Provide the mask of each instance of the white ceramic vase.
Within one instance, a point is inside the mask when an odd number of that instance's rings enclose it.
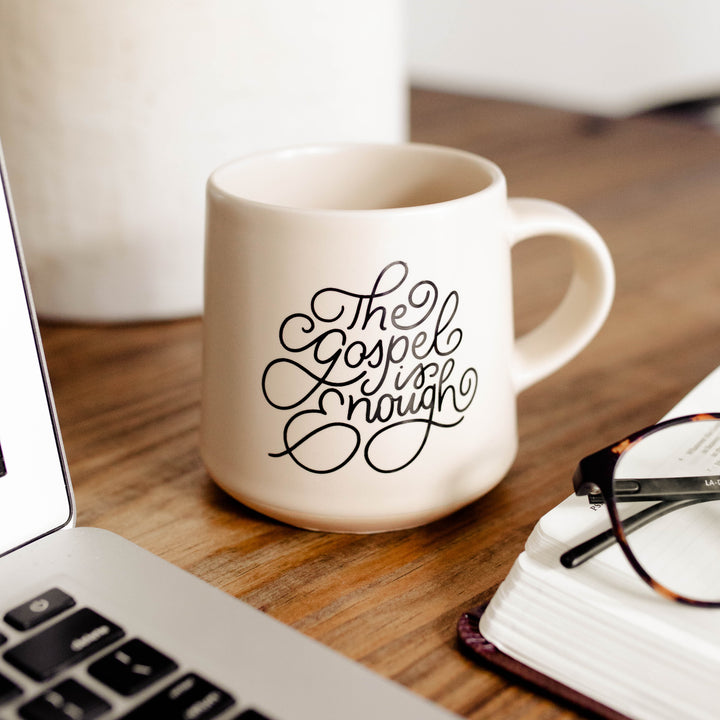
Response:
[[[405,138],[407,106],[403,55],[401,0],[301,0],[121,0],[2,0],[0,7],[0,131],[38,314],[50,318],[85,321],[129,321],[189,316],[201,312],[205,183],[211,170],[221,163],[254,150],[289,144],[332,140],[399,141]]]

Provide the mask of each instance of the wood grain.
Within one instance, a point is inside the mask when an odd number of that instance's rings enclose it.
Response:
[[[460,147],[491,158],[505,169],[511,195],[545,197],[568,205],[589,220],[607,240],[617,267],[617,299],[607,324],[590,347],[567,367],[519,396],[520,452],[508,477],[490,494],[450,517],[417,530],[362,536],[313,533],[287,527],[249,511],[217,489],[207,475],[198,453],[201,352],[200,320],[117,326],[41,325],[82,526],[97,525],[118,533],[328,645],[466,717],[476,719],[560,720],[578,715],[466,660],[456,649],[455,626],[461,612],[489,598],[510,567],[536,520],[570,493],[573,467],[583,455],[659,417],[720,362],[720,139],[711,131],[677,119],[652,115],[608,122],[539,107],[416,90],[412,94],[412,137],[416,140]],[[519,331],[537,323],[564,291],[569,263],[552,238],[515,252],[516,316]]]

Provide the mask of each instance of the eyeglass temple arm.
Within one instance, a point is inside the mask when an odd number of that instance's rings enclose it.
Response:
[[[713,496],[709,495],[675,500],[663,500],[652,506],[644,509],[633,515],[623,520],[623,529],[627,535],[652,521],[670,512],[698,503],[718,499],[718,493]],[[596,555],[617,541],[612,529],[609,529],[570,549],[561,555],[560,562],[565,568],[575,568]]]

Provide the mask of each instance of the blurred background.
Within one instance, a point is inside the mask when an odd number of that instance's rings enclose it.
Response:
[[[720,30],[720,4],[712,0],[501,0],[409,0],[406,7],[408,31],[408,59],[411,82],[421,86],[535,102],[598,115],[621,116],[668,104],[714,98],[720,94],[720,50],[717,43]]]
[[[716,125],[716,99],[720,94],[720,4],[714,0],[362,0],[9,0],[0,0],[0,130],[36,304],[42,318],[87,322],[128,322],[193,316],[201,314],[205,181],[216,166],[252,151],[305,143],[341,141],[401,142],[410,136],[410,86],[543,105],[611,119],[677,104]]]

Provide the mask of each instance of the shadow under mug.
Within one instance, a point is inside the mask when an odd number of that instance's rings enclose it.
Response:
[[[614,291],[614,272],[609,252],[596,230],[570,210],[545,200],[507,198],[505,177],[492,162],[461,150],[409,143],[397,145],[357,144],[300,147],[249,156],[218,168],[208,180],[201,452],[211,477],[231,495],[260,512],[300,527],[329,531],[372,532],[417,526],[448,514],[486,493],[505,476],[517,452],[516,394],[564,365],[590,341],[607,317]],[[565,238],[572,251],[573,273],[564,299],[541,325],[515,341],[513,328],[511,246],[540,235]]]

